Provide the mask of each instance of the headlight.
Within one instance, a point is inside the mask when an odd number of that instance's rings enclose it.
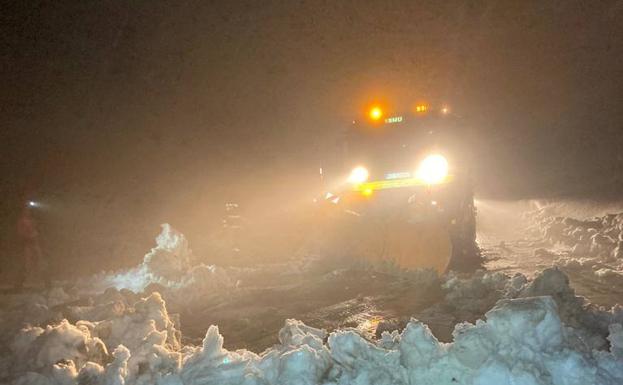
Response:
[[[362,166],[358,166],[353,169],[350,174],[347,181],[353,184],[359,184],[363,183],[368,180],[369,174],[368,170],[364,167]]]
[[[428,184],[437,184],[443,182],[446,178],[448,174],[448,162],[442,155],[434,154],[426,157],[420,164],[416,172],[416,178],[422,182]]]

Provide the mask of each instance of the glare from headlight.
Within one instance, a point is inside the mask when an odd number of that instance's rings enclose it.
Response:
[[[348,182],[354,184],[360,184],[365,182],[368,180],[369,174],[368,170],[364,167],[362,166],[358,166],[353,169],[350,174],[348,178]]]
[[[429,185],[441,183],[445,180],[448,174],[448,162],[442,155],[434,154],[426,157],[420,164],[416,172],[416,178],[422,182]]]

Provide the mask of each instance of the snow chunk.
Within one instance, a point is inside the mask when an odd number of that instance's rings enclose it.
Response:
[[[162,231],[156,238],[157,246],[144,256],[144,263],[148,270],[153,274],[171,281],[179,280],[190,267],[190,260],[192,253],[188,245],[188,242],[184,235],[175,230],[168,224],[162,224]]]
[[[82,363],[86,362],[87,356],[87,342],[90,337],[88,330],[81,329],[71,324],[64,319],[60,324],[53,326],[49,326],[45,329],[37,328],[26,328],[16,337],[12,347],[14,353],[18,359],[20,367],[32,370],[37,370],[56,363],[60,361],[72,361]]]
[[[609,334],[608,339],[611,345],[611,352],[617,357],[623,359],[623,326],[620,324],[610,324],[609,327]]]
[[[557,313],[557,305],[550,296],[542,297],[525,298],[500,301],[495,307],[486,314],[488,324],[491,328],[509,347],[527,345],[532,350],[538,352],[547,352],[551,347],[555,347],[561,344],[563,337],[562,323]]]
[[[145,290],[151,285],[157,285],[159,291],[169,299],[186,303],[197,300],[210,291],[222,291],[234,285],[223,269],[210,265],[201,264],[193,266],[191,262],[194,258],[186,237],[168,224],[161,224],[162,231],[156,238],[156,246],[144,256],[143,262],[135,268],[115,274],[93,276],[88,282],[82,282],[83,287],[100,291],[112,287],[120,290],[128,289],[134,292],[141,292]]]

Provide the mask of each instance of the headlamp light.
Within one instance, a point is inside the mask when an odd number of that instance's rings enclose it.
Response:
[[[415,175],[418,180],[429,185],[441,183],[445,180],[448,175],[448,161],[441,155],[438,154],[428,155],[425,159],[423,159],[418,168]]]
[[[350,174],[348,178],[348,182],[354,184],[359,184],[363,183],[367,181],[369,177],[369,172],[366,168],[362,166],[358,166],[353,169]]]

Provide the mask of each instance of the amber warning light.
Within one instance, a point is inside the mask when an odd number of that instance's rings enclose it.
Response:
[[[383,112],[380,107],[374,107],[370,109],[369,116],[371,119],[376,121],[382,118],[383,114]]]

